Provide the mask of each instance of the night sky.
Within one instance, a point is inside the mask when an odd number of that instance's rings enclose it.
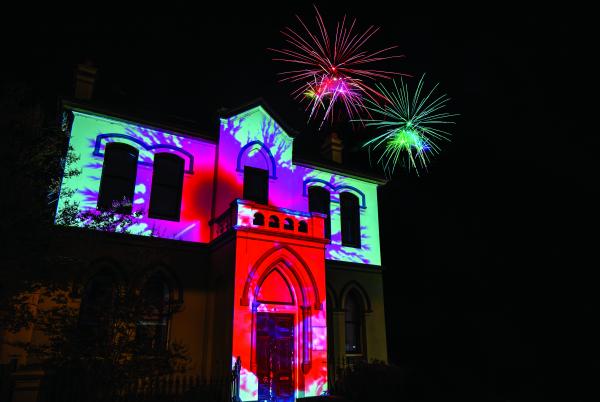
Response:
[[[372,42],[374,48],[395,44],[406,58],[388,66],[417,77],[422,73],[451,97],[449,112],[461,113],[452,129],[454,136],[422,176],[399,171],[381,191],[380,215],[390,361],[405,369],[408,393],[414,400],[440,400],[458,398],[465,400],[596,400],[599,365],[597,358],[598,282],[592,279],[599,262],[590,258],[598,243],[597,129],[584,129],[596,116],[585,111],[593,82],[588,59],[597,49],[585,44],[592,28],[582,15],[567,15],[558,9],[551,15],[482,8],[468,14],[430,9],[401,12],[369,0],[358,5],[317,2],[326,21],[333,22],[346,12],[356,18],[361,29],[373,24],[382,28]],[[306,125],[304,111],[287,95],[291,87],[277,83],[276,73],[286,66],[272,62],[267,47],[281,47],[284,42],[278,30],[294,23],[295,12],[309,20],[313,15],[311,3],[269,6],[250,1],[241,6],[224,2],[203,10],[160,8],[154,15],[84,14],[74,19],[66,13],[55,18],[35,17],[6,44],[12,60],[4,66],[6,79],[28,81],[42,90],[70,95],[74,65],[89,58],[99,67],[96,99],[108,105],[170,117],[216,132],[218,108],[238,106],[262,95],[286,122],[303,132]],[[346,134],[347,150],[355,150],[359,139]],[[364,152],[347,158],[360,161]]]

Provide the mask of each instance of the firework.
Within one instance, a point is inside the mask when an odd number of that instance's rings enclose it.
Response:
[[[380,84],[376,85],[388,102],[381,105],[371,100],[366,100],[365,107],[369,110],[380,117],[367,120],[362,120],[365,125],[382,129],[385,131],[363,144],[371,151],[384,149],[377,160],[388,174],[392,174],[399,162],[410,169],[414,168],[418,175],[419,168],[426,168],[429,161],[429,155],[439,153],[440,149],[436,142],[449,140],[450,133],[437,127],[441,125],[454,123],[448,119],[458,115],[448,113],[443,111],[449,99],[446,94],[436,97],[432,96],[438,85],[437,83],[427,94],[423,96],[424,78],[422,76],[412,97],[404,80],[400,79],[400,86],[393,80],[393,89],[389,90]]]
[[[359,111],[365,109],[364,100],[383,96],[377,89],[371,86],[369,82],[376,79],[388,79],[403,74],[369,68],[373,63],[384,60],[404,57],[389,53],[398,46],[393,46],[374,51],[366,50],[365,45],[374,34],[378,32],[379,28],[371,26],[361,33],[355,31],[356,19],[348,22],[345,15],[336,25],[335,33],[332,42],[324,21],[315,6],[317,30],[313,33],[300,17],[296,16],[303,29],[298,32],[287,26],[282,32],[289,47],[282,49],[268,49],[279,54],[273,60],[294,64],[299,68],[280,73],[281,81],[298,84],[292,94],[295,98],[308,101],[306,110],[310,110],[309,118],[314,118],[319,110],[323,110],[322,123],[332,116],[334,105],[341,104],[350,118],[357,116]]]

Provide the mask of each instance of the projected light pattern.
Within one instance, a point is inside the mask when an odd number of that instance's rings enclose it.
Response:
[[[131,230],[136,234],[208,243],[233,225],[237,231],[235,245],[235,268],[231,284],[234,288],[232,357],[242,357],[240,391],[243,401],[255,400],[273,385],[264,370],[269,365],[262,360],[272,344],[285,345],[278,351],[281,366],[279,377],[286,379],[277,392],[296,398],[319,396],[327,392],[327,339],[325,269],[325,259],[380,265],[377,195],[377,184],[293,163],[292,156],[293,140],[261,105],[221,121],[218,145],[198,138],[166,132],[88,113],[74,112],[70,143],[79,158],[71,168],[81,169],[81,175],[63,181],[62,189],[73,189],[74,195],[62,191],[59,208],[73,201],[79,203],[82,212],[97,211],[98,194],[107,144],[114,142],[127,143],[139,151],[132,208],[145,211]],[[175,154],[185,162],[180,221],[173,221],[150,218],[148,212],[155,157],[162,152]],[[360,247],[342,246],[340,216],[340,197],[346,191],[358,198],[361,236]],[[243,200],[244,168],[249,167],[267,170],[269,184],[268,205]],[[324,238],[325,215],[308,212],[308,193],[312,186],[322,187],[330,193],[331,243]],[[268,219],[275,215],[281,224],[277,227],[268,226]],[[235,207],[236,219],[220,219],[226,216]],[[263,224],[254,224],[258,212],[264,216]],[[209,221],[213,212],[215,217],[212,234]]]
[[[457,115],[442,111],[449,99],[445,94],[433,99],[433,93],[437,87],[437,83],[430,92],[422,96],[424,81],[422,76],[412,97],[406,83],[401,79],[399,87],[394,80],[394,89],[390,90],[382,86],[377,85],[389,102],[382,105],[368,100],[366,108],[375,113],[379,118],[361,120],[367,125],[386,130],[364,144],[371,151],[378,151],[383,149],[378,160],[386,172],[393,174],[397,164],[400,163],[410,169],[426,168],[429,161],[429,154],[438,154],[440,149],[436,142],[443,140],[449,140],[450,133],[437,127],[446,124],[454,124],[448,119]]]
[[[210,216],[210,205],[197,200],[210,200],[212,194],[215,145],[196,138],[187,137],[107,118],[79,112],[74,112],[70,143],[79,158],[73,167],[81,170],[81,174],[63,181],[62,188],[74,190],[74,194],[68,197],[64,196],[65,191],[61,191],[58,207],[60,211],[68,200],[79,203],[81,211],[96,211],[105,149],[108,143],[119,142],[130,145],[139,151],[134,197],[132,201],[133,209],[143,211],[143,216],[138,223],[130,228],[131,232],[136,234],[196,242],[210,242],[210,233],[208,223]],[[185,172],[184,176],[180,217],[179,221],[162,220],[148,217],[148,212],[152,182],[153,165],[154,155],[164,152],[174,154],[183,159]]]
[[[326,259],[380,265],[380,260],[377,185],[363,180],[344,176],[293,163],[292,158],[293,140],[262,107],[258,106],[247,111],[221,121],[218,161],[218,184],[215,209],[216,217],[228,209],[232,199],[243,197],[243,169],[244,165],[269,171],[269,205],[300,211],[308,211],[308,186],[317,186],[325,188],[331,195],[331,244],[326,246]],[[342,246],[339,203],[339,195],[345,191],[353,193],[361,200],[360,216],[361,232],[361,248]],[[254,143],[252,147],[245,148],[249,143]]]
[[[325,272],[322,243],[318,248],[311,240],[295,241],[293,245],[268,241],[276,239],[275,235],[250,232],[245,236],[239,237],[236,258],[234,306],[234,333],[239,335],[233,337],[232,356],[241,356],[242,366],[240,377],[240,396],[243,401],[256,401],[259,397],[260,387],[273,387],[274,378],[283,379],[283,388],[288,388],[296,398],[319,396],[327,391],[327,338]],[[286,335],[281,337],[283,327],[265,332],[261,322],[271,319],[275,319],[288,318],[289,326]],[[317,217],[320,222],[312,224],[322,227],[318,237],[323,238],[322,217]],[[263,359],[265,355],[271,355],[271,364]],[[273,367],[280,368],[273,372],[268,371]],[[279,349],[272,349],[276,343]],[[249,332],[248,336],[238,336]]]
[[[109,142],[121,142],[135,147],[139,152],[133,209],[144,211],[143,217],[131,229],[132,233],[197,242],[209,242],[211,238],[208,224],[213,196],[213,184],[215,144],[200,139],[169,133],[90,114],[75,112],[70,143],[80,158],[75,164],[83,172],[78,176],[63,181],[62,186],[76,191],[69,199],[79,203],[82,211],[96,210],[105,149]],[[268,170],[269,174],[269,204],[298,211],[308,211],[308,186],[319,186],[331,193],[331,244],[326,247],[326,258],[336,260],[380,265],[379,236],[376,184],[292,163],[293,140],[263,108],[259,106],[221,121],[215,205],[216,217],[223,213],[235,198],[243,198],[243,168],[247,166]],[[159,152],[173,153],[184,159],[185,169],[180,220],[178,222],[151,218],[147,215],[152,184],[153,158]],[[360,198],[361,248],[342,247],[339,214],[339,193],[348,190]],[[58,208],[64,207],[67,198],[61,195]]]

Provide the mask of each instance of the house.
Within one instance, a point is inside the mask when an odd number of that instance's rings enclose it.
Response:
[[[79,158],[66,168],[78,169],[80,173],[62,180],[58,209],[75,202],[80,211],[96,212],[118,205],[120,212],[141,214],[129,227],[130,234],[95,234],[85,228],[73,230],[69,241],[63,241],[64,253],[72,253],[87,262],[76,279],[85,285],[80,306],[102,303],[101,295],[120,289],[136,289],[156,305],[157,314],[140,320],[136,332],[151,347],[167,347],[173,340],[185,345],[191,357],[190,370],[209,378],[224,376],[240,358],[240,396],[243,401],[269,400],[274,394],[280,401],[324,395],[338,368],[360,360],[387,360],[379,232],[378,188],[385,180],[345,169],[341,163],[341,143],[332,135],[326,147],[333,161],[327,164],[296,160],[293,155],[294,134],[263,101],[221,113],[218,135],[136,119],[96,107],[87,101],[63,102],[64,124],[72,150]]]

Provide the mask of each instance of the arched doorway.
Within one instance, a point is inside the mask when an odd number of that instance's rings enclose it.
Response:
[[[242,400],[289,402],[298,398],[322,395],[327,389],[327,351],[325,301],[320,298],[325,295],[324,275],[319,276],[323,283],[318,282],[315,276],[300,254],[285,246],[277,246],[267,251],[251,265],[244,275],[244,282],[240,283],[239,302],[234,311],[233,355],[242,357],[242,368],[240,378],[240,395]]]
[[[296,336],[295,323],[297,319],[297,312],[296,297],[292,286],[280,267],[276,267],[267,273],[257,288],[255,293],[256,317],[255,337],[256,341],[256,373],[258,381],[258,402],[284,402],[293,401],[295,396],[295,364],[297,353],[295,353]]]

